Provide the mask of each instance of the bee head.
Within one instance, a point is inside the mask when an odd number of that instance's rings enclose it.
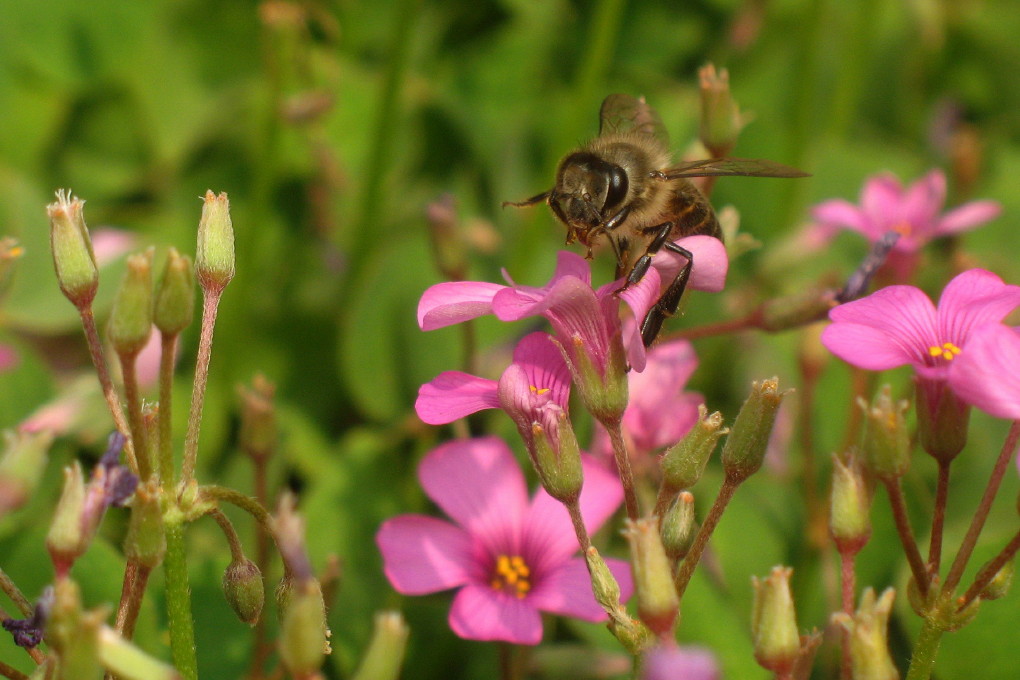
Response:
[[[588,245],[588,236],[590,231],[599,227],[621,207],[626,198],[628,190],[628,178],[623,168],[607,161],[588,151],[578,151],[567,156],[560,164],[555,185],[549,196],[549,203],[554,213],[568,228],[568,241],[574,236],[583,244]]]

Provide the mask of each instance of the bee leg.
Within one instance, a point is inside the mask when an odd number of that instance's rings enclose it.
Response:
[[[646,234],[655,234],[654,238],[649,242],[644,254],[638,259],[630,270],[624,285],[616,291],[617,294],[637,283],[643,278],[651,265],[653,256],[664,247],[675,252],[675,248],[669,248],[672,244],[668,239],[674,227],[674,223],[669,222],[640,230]]]
[[[657,336],[665,319],[669,318],[675,315],[688,283],[693,267],[693,256],[691,252],[670,241],[666,241],[663,246],[668,250],[686,258],[686,262],[682,267],[673,280],[646,315],[641,326],[642,341],[646,347],[651,345]]]

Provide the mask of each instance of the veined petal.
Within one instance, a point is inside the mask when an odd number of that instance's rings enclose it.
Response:
[[[1020,419],[1020,373],[1016,370],[1020,363],[1020,336],[1015,329],[996,323],[974,328],[963,352],[949,365],[949,381],[956,393],[965,401],[996,417],[1014,419]]]
[[[451,441],[436,448],[423,459],[419,467],[419,478],[426,493],[452,519],[485,545],[495,550],[513,550],[519,541],[520,528],[528,508],[527,490],[523,474],[512,453],[503,441],[495,436]]]
[[[472,542],[470,536],[462,529],[446,521],[421,515],[401,515],[388,520],[381,526],[376,536],[376,541],[384,560],[384,572],[396,591],[406,595],[418,595],[436,592],[459,586],[468,582],[476,568],[472,554]]]
[[[938,322],[939,342],[953,342],[962,348],[967,341],[971,329],[986,324],[999,322],[1020,304],[1020,287],[1006,284],[994,273],[981,269],[971,269],[958,275],[947,284],[940,299],[938,309]]]
[[[923,292],[912,286],[897,285],[886,287],[864,298],[840,305],[830,311],[829,316],[834,323],[823,333],[823,343],[832,351],[854,365],[871,370],[878,370],[909,362],[919,366],[925,364],[929,348],[942,343],[937,336],[936,311],[932,303]],[[905,359],[890,363],[895,356]],[[864,344],[854,347],[855,342]]]
[[[715,292],[723,290],[728,269],[728,260],[724,244],[720,240],[710,236],[698,235],[680,238],[675,243],[691,252],[694,265],[688,283],[688,289]],[[662,285],[668,286],[686,263],[687,259],[664,248],[657,253],[653,259],[653,266],[659,270]]]
[[[943,216],[939,221],[934,231],[934,235],[946,235],[966,231],[998,217],[1002,211],[1002,207],[1000,203],[990,200],[981,200],[967,203],[952,210]]]
[[[460,281],[439,283],[428,288],[421,297],[418,307],[418,322],[421,329],[428,331],[469,320],[492,312],[492,298],[500,290],[505,289],[503,285],[485,282]]]
[[[918,363],[917,352],[891,341],[886,333],[873,327],[849,323],[834,323],[824,329],[821,338],[823,345],[838,357],[855,366],[868,370],[884,370],[907,364],[914,364]]]
[[[541,391],[548,390],[551,399],[562,407],[566,408],[569,397],[571,378],[567,365],[559,348],[551,336],[544,332],[535,332],[523,337],[516,347],[513,355],[514,363],[522,367],[529,382],[529,386]]]
[[[636,284],[619,293],[619,298],[625,302],[632,313],[621,321],[621,338],[629,365],[632,371],[641,372],[645,370],[647,356],[641,333],[640,326],[648,312],[657,301],[661,290],[661,278],[656,267],[650,267],[643,278]],[[597,296],[611,295],[622,286],[622,281],[616,281],[599,289]]]
[[[542,575],[541,580],[528,597],[529,602],[539,610],[592,622],[604,621],[607,617],[606,613],[596,601],[592,589],[591,579],[583,558],[571,558],[550,573]],[[621,560],[606,558],[605,562],[619,583],[621,590],[621,601],[626,602],[634,591],[629,564]]]
[[[421,386],[415,406],[417,414],[423,422],[434,425],[450,423],[458,419],[488,408],[499,408],[496,381],[482,378],[458,371],[445,371],[428,383]]]
[[[571,251],[562,250],[557,253],[557,263],[555,271],[546,288],[550,287],[560,279],[568,276],[576,278],[590,285],[591,279],[591,270],[589,262],[581,256]]]
[[[449,623],[454,633],[463,638],[485,641],[497,640],[522,645],[534,645],[540,643],[542,636],[542,624],[539,612],[526,598],[518,599],[481,584],[469,584],[460,590],[455,597],[449,616]]]

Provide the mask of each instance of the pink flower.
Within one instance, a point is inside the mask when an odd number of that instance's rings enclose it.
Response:
[[[931,380],[947,380],[950,366],[967,350],[968,339],[973,329],[986,324],[998,322],[1020,304],[1020,287],[1006,284],[995,274],[981,269],[972,269],[957,276],[946,285],[937,308],[919,288],[903,285],[888,286],[864,298],[841,305],[830,311],[831,325],[822,333],[822,342],[830,351],[851,364],[869,370],[883,370],[907,364],[912,365],[920,378]]]
[[[974,328],[968,341],[966,349],[953,364],[949,379],[956,393],[965,401],[999,418],[1020,419],[1020,337],[1016,330],[999,323]]]
[[[642,680],[718,680],[721,676],[714,654],[706,649],[695,647],[662,646],[654,648],[645,654],[642,676]]]
[[[894,249],[903,253],[914,253],[932,239],[969,230],[997,217],[1002,210],[998,202],[987,200],[970,202],[941,215],[946,196],[946,180],[943,171],[935,169],[905,189],[894,175],[885,173],[874,176],[867,180],[861,191],[859,207],[844,200],[837,199],[824,202],[813,208],[812,215],[818,223],[817,228],[824,234],[830,235],[840,227],[859,232],[873,243],[889,231],[895,231],[901,235]]]
[[[529,502],[524,478],[509,448],[500,440],[492,437],[448,442],[429,453],[419,465],[419,478],[426,493],[454,522],[418,515],[402,515],[386,521],[375,536],[384,560],[384,570],[393,587],[402,594],[421,595],[459,587],[449,614],[449,625],[459,637],[479,640],[500,640],[516,644],[537,644],[542,639],[541,611],[598,622],[607,618],[593,597],[584,559],[571,556],[579,549],[566,509],[540,489]],[[581,511],[590,532],[602,525],[622,502],[622,490],[614,475],[596,466],[586,464],[584,489],[580,498]],[[606,560],[628,598],[632,588],[628,566],[619,560]]]

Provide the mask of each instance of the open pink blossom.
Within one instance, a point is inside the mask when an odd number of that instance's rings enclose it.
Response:
[[[524,477],[507,445],[495,437],[451,441],[431,451],[419,465],[419,478],[427,495],[454,521],[450,522],[423,515],[402,515],[386,521],[375,536],[384,560],[384,570],[393,587],[402,594],[421,595],[458,587],[448,619],[453,632],[464,638],[534,645],[542,640],[541,611],[592,621],[601,621],[607,617],[594,598],[584,560],[573,556],[579,547],[565,507],[539,489],[529,502]],[[622,489],[616,477],[598,466],[585,464],[585,486],[580,497],[581,512],[589,531],[594,531],[608,519],[622,501]],[[632,591],[629,567],[619,560],[605,560],[620,583],[625,599]]]
[[[908,253],[914,253],[932,239],[969,230],[995,218],[1001,213],[1001,206],[995,201],[985,200],[968,203],[941,215],[946,196],[946,178],[941,170],[935,169],[905,189],[895,175],[884,173],[869,178],[862,188],[859,207],[841,199],[826,201],[812,208],[812,215],[818,223],[817,228],[828,235],[840,228],[846,228],[860,233],[873,243],[890,230],[901,234],[893,250]]]
[[[972,332],[964,352],[954,361],[949,374],[950,383],[958,395],[965,401],[996,417],[1014,419],[1020,419],[1020,335],[1017,330],[999,323],[994,323],[975,328]]]
[[[832,352],[849,363],[868,370],[883,370],[910,363],[921,378],[933,380],[946,380],[950,365],[966,351],[970,333],[974,328],[999,321],[1020,304],[1020,287],[1006,284],[996,275],[983,269],[971,269],[957,276],[947,284],[936,307],[920,289],[904,285],[887,286],[864,298],[840,305],[829,312],[832,323],[822,334],[822,342]]]

